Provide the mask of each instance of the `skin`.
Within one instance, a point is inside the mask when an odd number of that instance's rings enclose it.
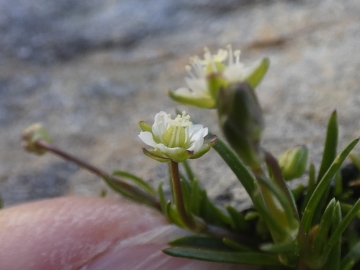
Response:
[[[31,270],[60,269],[68,270],[79,269],[85,270],[102,269],[134,269],[143,270],[160,269],[194,269],[198,270],[205,269],[256,269],[236,265],[205,262],[167,256],[161,252],[170,240],[190,234],[170,224],[157,212],[147,207],[127,202],[101,198],[77,197],[66,197],[54,199],[38,201],[4,209],[0,211],[0,269],[14,270],[23,269]]]

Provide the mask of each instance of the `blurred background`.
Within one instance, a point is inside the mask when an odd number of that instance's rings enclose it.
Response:
[[[155,113],[161,110],[173,113],[175,107],[186,111],[218,134],[215,112],[179,106],[167,97],[167,90],[184,86],[185,66],[192,55],[202,55],[205,46],[215,52],[229,44],[242,51],[241,58],[246,65],[267,56],[271,60],[270,70],[257,90],[265,114],[266,124],[263,145],[278,155],[287,148],[305,143],[310,149],[310,160],[316,162],[320,160],[326,123],[332,111],[337,108],[339,114],[341,147],[360,134],[360,1],[313,0],[154,0],[150,1],[142,0],[0,0],[0,193],[6,206],[38,199],[67,195],[97,195],[106,187],[102,180],[79,168],[50,154],[39,157],[24,152],[20,145],[21,129],[34,122],[42,122],[53,137],[55,145],[108,171],[117,169],[130,171],[154,183],[168,179],[166,166],[144,156],[141,151],[142,143],[138,138],[138,121],[143,120],[152,123]],[[216,200],[232,200],[235,205],[247,196],[230,171],[213,150],[201,159],[191,162],[203,185],[207,186],[209,195]]]

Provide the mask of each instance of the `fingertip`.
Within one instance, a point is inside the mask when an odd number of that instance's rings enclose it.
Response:
[[[66,264],[66,269],[76,269],[108,250],[118,241],[157,227],[166,224],[166,220],[154,210],[136,204],[101,198],[73,197],[39,201],[9,208],[0,211],[0,255],[1,269],[62,269]]]

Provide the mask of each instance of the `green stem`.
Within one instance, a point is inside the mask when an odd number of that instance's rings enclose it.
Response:
[[[44,149],[54,154],[63,158],[64,159],[72,162],[94,174],[102,178],[107,178],[115,182],[120,188],[129,193],[141,198],[149,205],[160,211],[161,211],[160,204],[156,197],[152,196],[149,194],[127,183],[121,179],[102,170],[88,163],[65,152],[59,149],[54,146],[43,140],[39,140],[35,142],[36,146]]]
[[[183,198],[181,187],[180,176],[179,172],[178,163],[172,160],[170,160],[170,170],[173,189],[174,198],[175,204],[181,219],[185,226],[193,230],[195,229],[195,225],[193,220],[188,214],[186,211],[184,203]]]

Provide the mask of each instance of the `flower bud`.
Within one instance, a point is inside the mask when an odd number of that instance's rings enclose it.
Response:
[[[281,156],[279,160],[279,164],[282,171],[283,176],[285,180],[291,180],[302,176],[304,173],[306,169],[308,155],[308,151],[306,147],[307,146],[298,146],[298,147],[291,149],[286,150]]]
[[[39,141],[39,140],[43,140],[47,142],[52,142],[51,138],[46,131],[43,126],[39,123],[35,123],[25,128],[22,132],[22,146],[23,146],[25,150],[35,153],[39,155],[46,153],[46,150],[40,147],[35,143]]]
[[[263,114],[256,96],[249,84],[245,83],[239,83],[237,84],[232,84],[226,89],[220,90],[218,98],[218,113],[220,125],[228,142],[237,153],[245,164],[254,169],[259,168],[262,160],[262,157],[260,149],[260,142],[264,125]]]

